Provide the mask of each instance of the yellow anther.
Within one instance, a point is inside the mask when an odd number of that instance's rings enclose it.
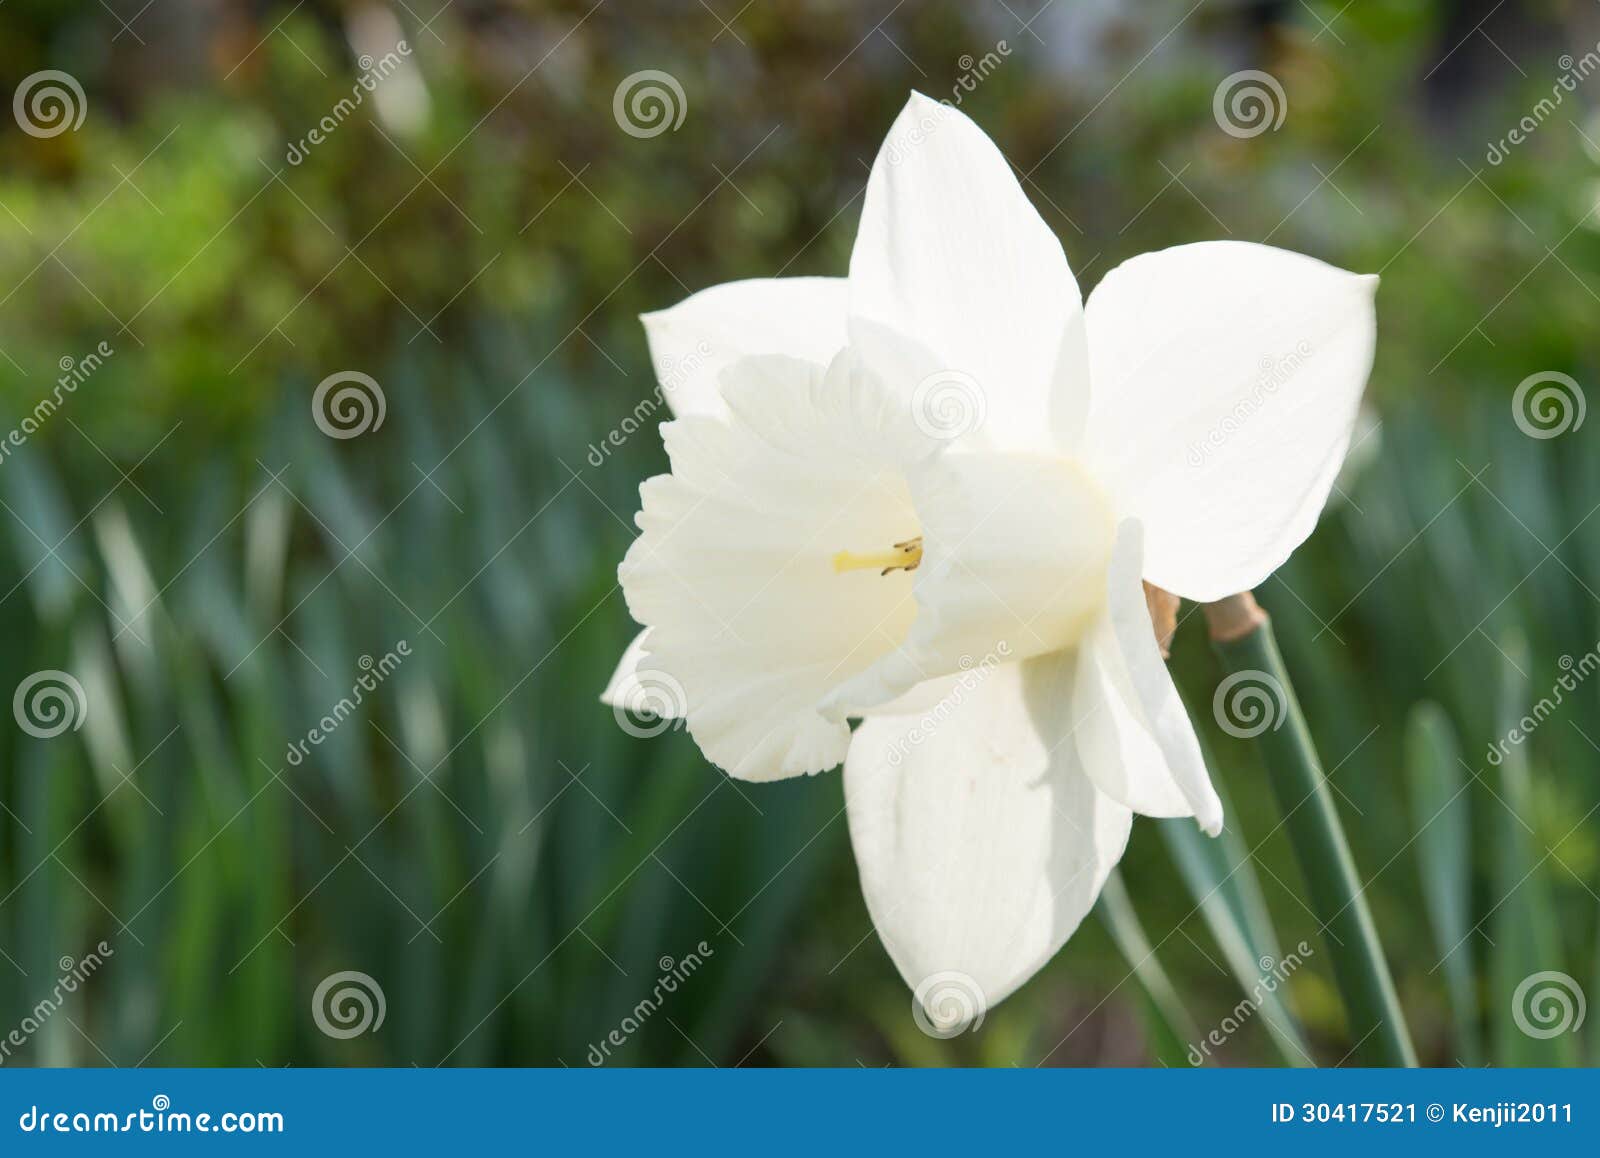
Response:
[[[922,538],[918,537],[894,544],[891,550],[875,553],[859,554],[843,549],[832,557],[833,569],[839,573],[867,569],[878,569],[883,576],[895,570],[913,571],[918,567],[922,558]]]

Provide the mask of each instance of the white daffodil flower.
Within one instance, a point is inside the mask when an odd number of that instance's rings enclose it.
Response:
[[[961,112],[914,94],[873,165],[848,277],[754,280],[715,286],[643,321],[674,420],[661,427],[672,470],[643,484],[639,535],[618,571],[631,614],[645,627],[602,698],[617,705],[662,682],[704,754],[734,777],[758,782],[843,766],[849,826],[867,905],[887,950],[913,990],[935,975],[964,974],[991,1006],[1029,978],[1063,945],[1090,909],[1129,836],[1132,815],[1191,816],[1215,835],[1223,812],[1153,634],[1142,580],[1193,600],[1212,601],[1260,584],[1312,530],[1343,459],[1374,350],[1374,276],[1357,276],[1298,254],[1244,242],[1200,242],[1134,258],[1108,273],[1084,304],[1061,247],[991,141]]]

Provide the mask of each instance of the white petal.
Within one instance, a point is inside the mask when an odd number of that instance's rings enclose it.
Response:
[[[922,456],[938,453],[945,445],[922,434],[896,399],[846,351],[827,369],[777,356],[735,362],[724,377],[727,418],[693,415],[662,426],[673,473],[644,483],[639,536],[619,571],[630,611],[649,631],[650,666],[680,686],[688,729],[708,758],[738,778],[758,780],[822,771],[841,762],[850,737],[846,723],[819,715],[816,704],[838,683],[853,676],[902,641],[916,612],[910,574],[836,574],[831,561],[839,549],[886,547],[915,535],[917,523],[904,473]]]
[[[1142,530],[1135,520],[1121,523],[1109,570],[1107,608],[1080,646],[1072,706],[1073,732],[1087,771],[1102,791],[1141,814],[1160,817],[1194,816],[1205,831],[1215,836],[1222,827],[1222,805],[1211,783],[1192,724],[1159,651],[1142,586]]]
[[[631,710],[638,706],[635,702],[641,693],[640,672],[651,670],[647,662],[650,630],[646,629],[639,632],[626,649],[600,698],[601,702],[610,707]],[[666,719],[678,718],[681,714],[681,706],[669,697],[650,696],[648,706],[652,715]]]
[[[951,388],[974,391],[984,400],[983,422],[970,437],[990,447],[1071,449],[1077,444],[1089,398],[1080,293],[1057,238],[1032,206],[995,144],[965,114],[915,93],[892,128],[874,164],[850,265],[849,290],[853,342],[856,319],[878,322],[918,340],[938,357],[942,380],[925,384],[924,395]]]
[[[849,829],[868,909],[886,947],[908,986],[950,990],[942,995],[921,990],[926,1005],[948,996],[955,1005],[970,997],[977,1011],[995,1005],[1028,979],[1060,949],[1093,905],[1106,876],[1122,855],[1132,822],[1129,810],[1099,792],[1081,768],[1067,727],[1072,665],[1069,656],[1053,656],[971,672],[939,705],[918,716],[867,719],[857,730],[844,768]]]
[[[1214,600],[1258,585],[1311,533],[1339,469],[1371,364],[1375,340],[1374,276],[1357,276],[1300,254],[1244,242],[1206,242],[1139,256],[1112,270],[1090,295],[1087,312],[1093,393],[1084,449],[1113,495],[1119,515],[1140,517],[1148,536],[1145,579],[1198,602]]]
[[[916,572],[917,618],[903,644],[834,692],[823,703],[826,711],[856,715],[901,695],[923,681],[982,662],[985,657],[1019,660],[1074,646],[1101,610],[1114,529],[1106,497],[1073,460],[1053,455],[979,452],[942,455],[908,474],[923,545],[922,563]]]
[[[719,376],[735,359],[754,355],[781,354],[825,366],[846,343],[847,293],[845,279],[806,277],[736,281],[703,290],[671,308],[642,316],[652,360],[666,402],[676,417],[700,413],[720,415],[725,412],[719,392]]]

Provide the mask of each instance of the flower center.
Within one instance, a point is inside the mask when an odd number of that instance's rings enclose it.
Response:
[[[868,554],[857,554],[848,550],[841,550],[832,557],[833,568],[838,573],[867,569],[880,569],[880,575],[887,575],[894,570],[915,571],[920,564],[923,552],[921,535],[893,545],[890,550]]]

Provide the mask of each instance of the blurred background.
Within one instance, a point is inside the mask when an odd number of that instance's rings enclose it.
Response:
[[[0,741],[0,1060],[7,1064],[1335,1065],[1352,1047],[1293,858],[1251,747],[1218,729],[1209,706],[1220,676],[1197,617],[1180,629],[1173,662],[1231,806],[1224,838],[1144,818],[1096,913],[1046,969],[967,1034],[929,1037],[866,915],[849,850],[839,773],[760,787],[729,783],[678,729],[641,739],[595,699],[633,630],[615,582],[642,479],[663,469],[657,395],[637,314],[737,277],[844,273],[871,158],[911,88],[958,103],[1000,144],[1087,289],[1132,254],[1214,236],[1265,241],[1383,277],[1369,409],[1337,497],[1312,541],[1261,591],[1304,699],[1421,1055],[1433,1065],[1600,1061],[1596,930],[1600,909],[1600,654],[1600,422],[1583,423],[1586,390],[1600,381],[1600,7],[1589,1],[1178,3],[886,0],[517,0],[8,0],[0,15],[0,312],[0,693],[15,700]]]

